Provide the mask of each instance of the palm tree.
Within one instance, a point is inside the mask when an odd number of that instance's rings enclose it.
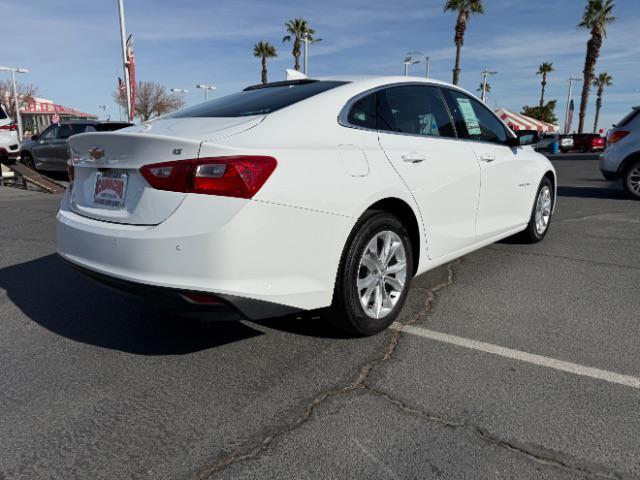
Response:
[[[491,91],[491,86],[489,82],[487,82],[485,88],[486,93],[490,93]],[[483,88],[483,82],[480,82],[479,86],[477,90],[478,92],[482,92]]]
[[[314,29],[309,26],[308,21],[300,17],[299,17],[285,23],[286,30],[288,34],[283,37],[282,43],[293,40],[293,48],[292,53],[295,60],[295,64],[294,66],[295,70],[300,71],[300,66],[299,59],[301,52],[301,42],[304,37],[310,42],[319,41],[312,36],[316,33]]]
[[[261,82],[265,85],[267,82],[267,69],[266,62],[267,58],[272,58],[277,56],[276,48],[271,44],[267,42],[260,41],[254,45],[253,52],[254,56],[261,59],[262,66],[261,77]]]
[[[447,0],[444,7],[444,11],[450,11],[457,12],[458,16],[455,28],[454,42],[456,46],[456,52],[455,65],[453,71],[453,84],[458,85],[460,77],[460,57],[461,49],[464,43],[464,37],[469,17],[474,14],[483,14],[484,10],[482,0]]]
[[[540,64],[537,72],[535,73],[538,75],[542,75],[542,78],[541,87],[542,85],[540,102],[539,106],[542,108],[544,105],[544,97],[547,81],[547,74],[554,71],[553,64],[549,62],[545,62]]]
[[[584,122],[590,91],[594,78],[595,65],[599,56],[603,41],[606,36],[606,27],[616,19],[612,14],[614,6],[613,0],[589,0],[583,13],[582,22],[577,26],[581,28],[590,29],[590,38],[587,44],[587,48],[583,73],[583,86],[580,107],[578,132],[582,133],[584,129]]]
[[[602,99],[604,88],[612,85],[612,78],[607,72],[601,72],[593,81],[593,86],[597,88],[596,107],[595,117],[594,124],[594,133],[596,133],[598,124],[599,116],[602,105]]]

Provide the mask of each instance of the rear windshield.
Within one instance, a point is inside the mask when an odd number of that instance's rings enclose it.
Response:
[[[331,81],[310,81],[310,82],[254,88],[212,100],[183,110],[169,116],[171,118],[208,117],[238,117],[256,115],[265,115],[296,103],[315,95],[342,85],[347,82]]]
[[[134,124],[122,122],[124,123],[100,123],[95,125],[95,127],[96,131],[101,132],[115,131],[121,129],[128,127],[133,125]]]
[[[618,127],[623,127],[632,121],[640,112],[640,107],[636,107],[619,122],[615,125],[613,126]]]

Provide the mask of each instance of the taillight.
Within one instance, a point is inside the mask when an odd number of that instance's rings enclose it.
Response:
[[[0,126],[0,130],[6,130],[13,131],[17,131],[17,125],[14,123],[13,123],[6,125],[2,125]]]
[[[630,133],[629,131],[617,130],[618,131],[614,131],[610,132],[607,138],[607,142],[611,144],[615,143],[621,140],[625,137]]]
[[[276,167],[277,163],[274,157],[260,156],[228,156],[190,160],[168,162],[146,165],[140,168],[141,174],[154,189],[188,193],[196,193],[251,199],[259,191]]]

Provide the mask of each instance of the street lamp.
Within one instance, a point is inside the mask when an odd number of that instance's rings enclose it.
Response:
[[[16,118],[18,125],[18,135],[20,143],[23,139],[22,123],[19,108],[19,103],[18,99],[17,86],[15,77],[15,73],[29,73],[29,70],[25,68],[13,67],[4,67],[0,66],[0,71],[7,71],[11,72],[13,89],[14,100],[15,106]]]
[[[407,58],[411,58],[412,55],[417,55],[423,57],[425,60],[425,71],[426,77],[424,78],[429,78],[430,74],[430,57],[427,56],[421,52],[416,51],[412,51],[407,53]],[[414,62],[417,63],[419,62]]]
[[[107,105],[100,105],[97,107],[103,111],[103,117],[106,121],[106,110],[110,107]]]
[[[486,95],[487,77],[491,75],[494,75],[498,73],[497,71],[489,71],[487,67],[486,66],[482,73],[483,78],[482,87],[482,94],[481,99],[485,104],[486,102]]]
[[[212,85],[201,84],[197,84],[196,87],[196,88],[205,90],[204,91],[205,99],[205,101],[208,101],[208,91],[217,89],[216,88],[216,87]]]
[[[304,54],[303,58],[304,62],[303,67],[303,75],[307,75],[308,56],[307,51],[309,43],[317,43],[323,40],[319,38],[313,39],[309,33],[304,33],[300,38],[304,43]]]
[[[404,65],[404,77],[408,76],[409,68],[411,65],[419,63],[419,61],[413,61],[411,57],[412,56],[406,56],[402,62]]]

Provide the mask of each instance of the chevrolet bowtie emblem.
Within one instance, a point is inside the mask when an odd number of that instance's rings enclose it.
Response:
[[[97,147],[96,147],[89,149],[89,155],[91,158],[95,160],[99,160],[103,158],[105,154],[104,150]]]

